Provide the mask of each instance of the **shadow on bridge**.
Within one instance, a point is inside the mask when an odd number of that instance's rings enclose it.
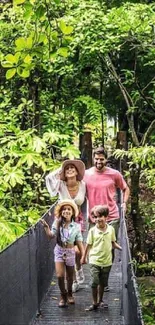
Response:
[[[110,307],[107,311],[102,308],[94,312],[89,312],[85,310],[91,303],[91,290],[89,286],[89,268],[86,264],[84,267],[86,277],[86,281],[75,295],[76,305],[63,309],[58,308],[58,303],[59,293],[54,274],[53,251],[55,240],[48,241],[43,228],[39,222],[0,254],[0,325],[54,325],[61,324],[92,325],[143,325],[136,280],[133,270],[124,216],[122,215],[120,229],[120,241],[123,249],[121,253],[117,251],[115,260],[110,275],[110,292],[105,294],[105,299],[107,299]],[[43,216],[50,226],[53,220],[53,214],[54,204],[49,211]]]

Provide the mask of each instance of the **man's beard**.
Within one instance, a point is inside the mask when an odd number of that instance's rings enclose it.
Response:
[[[95,165],[96,169],[100,171],[104,169],[102,168],[104,168],[106,164],[103,163],[99,164],[95,163]]]

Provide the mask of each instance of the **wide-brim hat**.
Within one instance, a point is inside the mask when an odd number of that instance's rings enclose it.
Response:
[[[62,168],[60,174],[60,179],[64,181],[66,180],[65,175],[65,169],[67,165],[74,165],[77,170],[78,174],[77,176],[77,180],[81,181],[83,179],[85,171],[85,167],[84,163],[80,160],[65,160],[62,165]]]
[[[79,211],[78,207],[74,201],[74,200],[69,199],[66,199],[59,201],[55,208],[54,213],[55,215],[59,215],[60,211],[60,210],[63,206],[68,205],[72,207],[74,211],[74,216],[77,217],[79,213]]]

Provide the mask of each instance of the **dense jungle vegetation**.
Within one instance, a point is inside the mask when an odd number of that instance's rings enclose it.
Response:
[[[0,2],[1,27],[0,44],[1,69],[0,116],[0,244],[1,250],[18,237],[23,234],[25,230],[37,221],[51,203],[44,181],[46,173],[60,165],[61,157],[80,157],[80,151],[77,144],[79,136],[86,130],[91,130],[93,137],[93,143],[108,145],[115,149],[115,139],[107,139],[107,116],[114,119],[117,130],[126,131],[128,136],[128,148],[116,150],[115,157],[124,159],[126,163],[126,174],[131,190],[131,204],[128,210],[134,233],[134,240],[131,247],[133,256],[140,264],[145,262],[148,266],[155,257],[155,204],[154,200],[155,188],[155,34],[155,6],[154,1],[143,1],[61,0],[4,0]],[[155,293],[152,293],[154,304],[148,298],[144,302],[146,324],[152,325],[154,321]],[[142,291],[142,297],[147,294],[143,286]],[[149,274],[154,275],[154,264]]]

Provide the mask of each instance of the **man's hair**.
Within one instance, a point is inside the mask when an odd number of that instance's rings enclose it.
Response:
[[[91,211],[91,215],[94,216],[95,214],[99,214],[101,216],[107,217],[109,214],[109,209],[107,205],[97,205],[93,207]]]
[[[104,155],[105,158],[107,158],[107,154],[106,150],[102,147],[97,147],[99,148],[94,149],[93,154],[95,157],[95,154],[100,154]]]

